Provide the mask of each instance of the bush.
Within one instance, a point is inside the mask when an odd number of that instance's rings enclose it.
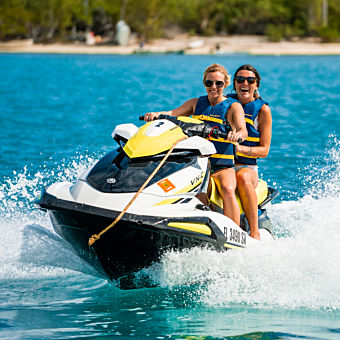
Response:
[[[267,36],[269,41],[274,42],[278,42],[282,40],[283,38],[283,27],[279,25],[277,25],[269,24],[266,29],[266,36]]]
[[[322,41],[323,42],[327,43],[328,42],[334,42],[338,41],[339,37],[339,33],[337,29],[327,26],[322,26],[319,30],[319,35]]]

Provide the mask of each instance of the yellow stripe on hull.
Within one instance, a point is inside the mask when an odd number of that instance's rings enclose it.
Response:
[[[206,235],[211,235],[211,228],[204,224],[195,223],[175,222],[171,222],[167,224],[169,225],[168,226],[176,228],[194,232]]]
[[[224,245],[225,248],[236,249],[243,249],[244,247],[233,245],[226,243]]]
[[[173,194],[174,195],[180,194],[182,193],[186,193],[191,191],[195,188],[202,183],[205,173],[204,173],[201,179],[198,181],[193,185],[191,185],[191,184],[187,186]],[[166,199],[154,205],[155,206],[171,204],[177,201],[182,198],[168,198],[170,199]]]

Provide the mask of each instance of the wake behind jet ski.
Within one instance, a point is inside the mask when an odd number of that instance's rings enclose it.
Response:
[[[164,252],[171,249],[180,250],[197,246],[209,246],[218,250],[239,249],[260,242],[248,236],[246,220],[243,216],[243,229],[221,213],[221,199],[213,184],[210,200],[213,210],[203,204],[196,196],[210,179],[209,156],[216,152],[214,145],[206,139],[209,135],[214,137],[227,138],[220,131],[208,127],[201,120],[185,117],[160,116],[159,119],[145,124],[139,128],[133,124],[118,125],[113,131],[112,136],[119,146],[107,154],[80,176],[76,183],[60,182],[47,186],[36,203],[39,208],[48,211],[55,231],[73,247],[77,254],[89,263],[103,276],[110,279],[119,279],[126,277],[158,260]],[[266,183],[260,180],[257,190],[259,201],[259,222],[262,241],[272,237],[272,230],[270,221],[263,207],[278,194],[275,190],[267,187]],[[101,233],[107,228],[106,232],[89,243],[93,236]],[[156,169],[166,154],[167,158],[163,165]],[[146,182],[145,188],[138,192]]]

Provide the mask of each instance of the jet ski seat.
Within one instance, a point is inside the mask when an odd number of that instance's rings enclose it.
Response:
[[[219,208],[223,210],[223,202],[219,192],[217,186],[213,177],[211,177],[210,190],[210,195],[209,199],[211,204],[215,207]],[[260,205],[268,196],[268,188],[267,184],[264,180],[260,179],[259,180],[258,185],[256,188],[256,192],[258,201],[258,205]],[[243,211],[243,210],[241,202],[237,190],[236,192],[236,197],[240,208],[240,212],[242,215]]]

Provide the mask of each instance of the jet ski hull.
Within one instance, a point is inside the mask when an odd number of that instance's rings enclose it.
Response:
[[[41,197],[36,203],[42,208],[48,210],[55,231],[73,247],[77,254],[97,270],[100,275],[113,280],[132,274],[143,268],[147,267],[159,259],[164,252],[171,249],[178,250],[199,246],[210,246],[216,249],[224,249],[225,239],[223,234],[210,218],[202,216],[196,217],[174,218],[137,215],[126,213],[121,220],[90,247],[88,243],[90,237],[94,234],[98,234],[113,222],[120,212],[97,208],[74,202],[64,201],[44,192]],[[207,226],[211,230],[210,234],[192,231],[169,226],[173,223],[199,224]]]

